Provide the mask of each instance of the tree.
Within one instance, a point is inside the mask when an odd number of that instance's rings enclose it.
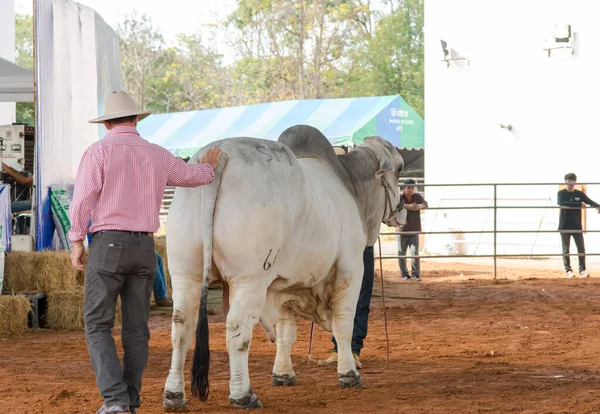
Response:
[[[267,84],[255,83],[251,85],[262,89],[250,91],[250,95],[258,97],[275,96],[275,99],[302,99],[327,97],[337,84],[342,83],[343,68],[348,62],[353,47],[358,43],[356,39],[365,36],[371,20],[369,2],[352,0],[239,0],[237,9],[229,17],[226,27],[232,34],[229,41],[240,57],[236,70],[241,76],[246,68],[251,69],[254,76],[258,75],[259,79],[271,79]],[[266,63],[260,74],[256,73],[257,67],[247,63],[261,61]],[[269,91],[263,88],[269,86]]]
[[[199,32],[191,35],[178,35],[178,47],[174,51],[174,57],[164,80],[171,84],[172,96],[174,98],[173,107],[180,111],[194,110],[227,106],[235,103],[231,101],[231,80],[228,71],[222,61],[222,56],[211,45],[213,41],[204,42]]]
[[[123,76],[123,88],[131,94],[142,110],[160,105],[152,99],[157,95],[155,87],[156,82],[163,78],[172,55],[167,52],[163,37],[153,25],[151,19],[145,14],[138,15],[135,11],[132,15],[127,16],[123,22],[118,25],[117,32],[120,38],[120,52],[121,68]]]
[[[33,60],[33,17],[30,15],[26,15],[16,14],[15,28],[16,42],[15,40],[16,52],[16,63],[33,70],[34,63]]]
[[[377,27],[373,38],[362,52],[358,64],[350,74],[349,79],[350,87],[348,93],[359,96],[400,94],[422,117],[424,113],[424,44],[423,29],[424,19],[423,0],[401,0],[393,2],[388,1],[394,12],[382,18]]]
[[[15,36],[16,56],[15,60],[17,64],[33,70],[34,65],[33,58],[33,17],[28,15],[15,14]],[[33,102],[20,102],[16,104],[16,118],[17,122],[21,122],[30,125],[34,125],[34,116],[35,112]]]

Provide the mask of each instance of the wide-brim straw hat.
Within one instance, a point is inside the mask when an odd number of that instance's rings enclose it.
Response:
[[[107,96],[105,102],[105,115],[89,121],[91,123],[101,123],[110,120],[125,117],[134,116],[138,116],[138,122],[151,114],[151,112],[141,111],[137,110],[135,102],[125,91],[115,91]]]

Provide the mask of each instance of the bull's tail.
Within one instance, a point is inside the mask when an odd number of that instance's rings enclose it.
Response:
[[[202,401],[206,401],[209,393],[209,383],[208,379],[210,358],[208,318],[207,305],[208,287],[212,261],[213,223],[213,216],[223,169],[227,161],[226,155],[223,153],[221,160],[215,171],[215,177],[212,183],[202,187],[201,221],[203,245],[203,274],[200,306],[196,332],[196,338],[193,358],[191,390],[193,396],[197,397]]]

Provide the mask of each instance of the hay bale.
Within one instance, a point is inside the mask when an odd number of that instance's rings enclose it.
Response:
[[[76,270],[77,272],[76,279],[78,286],[83,287],[85,282],[85,273],[84,271]]]
[[[31,305],[29,299],[23,295],[0,295],[0,335],[11,335],[23,333],[28,329],[28,315],[31,309]]]
[[[4,284],[3,290],[16,292],[41,291],[41,287],[39,284],[39,280],[34,279],[34,252],[11,252],[5,255]]]
[[[47,319],[48,328],[59,330],[84,330],[83,310],[84,294],[83,290],[77,290],[66,292],[54,292],[47,295],[48,298]],[[115,319],[115,327],[121,326],[122,316],[119,297],[117,304]]]
[[[7,291],[20,292],[44,292],[49,293],[76,290],[81,288],[83,277],[81,272],[72,267],[70,257],[69,251],[54,251],[46,250],[41,252],[12,252],[7,254],[5,260],[5,287]]]
[[[40,281],[41,288],[45,293],[49,293],[79,290],[81,286],[78,281],[78,271],[72,266],[69,251],[55,251],[45,250],[36,254],[34,262],[34,270],[36,279]]]

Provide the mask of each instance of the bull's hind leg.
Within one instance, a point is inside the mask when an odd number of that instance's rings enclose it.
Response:
[[[248,359],[253,329],[259,319],[265,304],[267,288],[265,281],[255,278],[249,278],[245,280],[236,280],[234,284],[230,284],[230,308],[226,322],[226,339],[230,365],[230,402],[237,408],[262,408],[261,404],[251,388],[248,367]]]
[[[296,376],[293,367],[291,357],[291,349],[296,339],[296,320],[292,310],[285,308],[281,310],[280,317],[276,327],[277,347],[277,351],[274,365],[272,373],[272,384],[278,386],[296,386]]]
[[[336,277],[334,283],[334,290],[332,301],[334,310],[332,330],[337,343],[338,353],[338,383],[341,388],[362,388],[362,382],[361,377],[357,371],[351,348],[355,312],[360,291],[363,272],[362,256],[357,256],[338,261]]]
[[[163,405],[165,411],[175,412],[184,411],[186,406],[185,391],[184,368],[186,355],[191,346],[198,318],[198,311],[201,293],[201,278],[182,277],[177,275],[172,275],[173,296],[174,304],[172,318],[172,357],[171,366],[165,387]]]

